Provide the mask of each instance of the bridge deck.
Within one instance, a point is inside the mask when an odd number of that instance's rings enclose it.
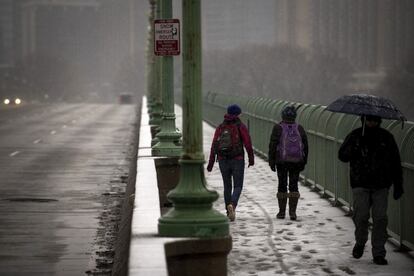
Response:
[[[358,260],[352,258],[351,253],[354,242],[353,234],[354,228],[353,223],[344,210],[332,206],[329,201],[305,186],[300,186],[301,196],[297,211],[298,221],[280,220],[275,218],[278,208],[276,197],[277,187],[277,176],[269,168],[266,161],[256,157],[255,167],[246,168],[243,192],[239,202],[236,220],[229,224],[234,247],[228,256],[228,275],[414,275],[414,260],[412,255],[393,251],[397,248],[390,242],[386,244],[389,266],[379,266],[372,263],[371,246],[368,242],[363,257]],[[153,208],[151,214],[142,219],[142,209],[146,208],[136,199],[132,231],[130,266],[130,275],[167,275],[163,245],[167,239],[157,237],[157,221],[159,217],[158,205],[150,204]],[[150,136],[144,107],[141,131],[147,135],[142,134],[140,144],[141,155],[138,159],[137,187],[146,186],[146,193],[157,195],[155,180],[155,169],[148,157],[150,150],[148,149]],[[222,180],[217,163],[211,173],[206,172],[206,179],[210,188],[220,192],[220,198],[214,203],[214,208],[224,213],[225,209],[222,194]],[[204,150],[207,157],[214,130],[209,124],[203,123]],[[181,129],[181,109],[176,106],[177,126]],[[140,169],[145,164],[145,177],[140,176]],[[142,228],[150,231],[142,235]]]

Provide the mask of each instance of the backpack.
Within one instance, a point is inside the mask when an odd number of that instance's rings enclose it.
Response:
[[[226,159],[231,159],[239,155],[243,154],[243,146],[240,134],[239,127],[239,123],[222,123],[218,128],[219,132],[219,136],[216,142],[216,154],[217,154]]]
[[[291,124],[282,123],[279,124],[282,128],[282,132],[279,143],[277,147],[277,150],[280,161],[285,162],[301,163],[304,159],[304,147],[302,142],[302,138],[299,132],[298,126],[299,125],[295,123]]]

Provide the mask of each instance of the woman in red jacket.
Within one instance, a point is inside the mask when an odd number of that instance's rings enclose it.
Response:
[[[238,105],[234,104],[227,107],[227,112],[224,116],[224,121],[216,128],[211,147],[209,161],[207,168],[207,172],[211,172],[217,157],[221,174],[222,174],[224,190],[224,199],[228,218],[233,222],[235,219],[235,212],[243,187],[245,161],[244,160],[244,148],[246,149],[248,157],[248,167],[253,166],[254,164],[254,155],[250,136],[246,125],[242,123],[239,117],[241,113],[241,109]]]

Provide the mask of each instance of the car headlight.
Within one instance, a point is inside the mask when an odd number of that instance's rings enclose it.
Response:
[[[6,98],[5,100],[4,98],[4,104],[8,105],[9,103],[10,105],[10,100]]]
[[[22,104],[21,103],[21,99],[20,98],[16,98],[15,101],[14,101],[16,105]]]

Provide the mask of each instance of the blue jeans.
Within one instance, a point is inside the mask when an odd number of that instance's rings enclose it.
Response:
[[[245,160],[225,159],[227,160],[219,160],[219,166],[223,180],[225,206],[232,204],[236,209],[242,190],[243,186],[244,174]]]
[[[386,253],[385,244],[388,238],[387,231],[388,218],[387,217],[388,193],[388,189],[386,188],[375,190],[364,188],[352,188],[353,196],[353,219],[355,226],[355,239],[357,244],[364,246],[368,239],[368,230],[370,214],[372,214],[372,219],[373,223],[371,239],[373,257],[379,257],[377,256],[385,257]]]

